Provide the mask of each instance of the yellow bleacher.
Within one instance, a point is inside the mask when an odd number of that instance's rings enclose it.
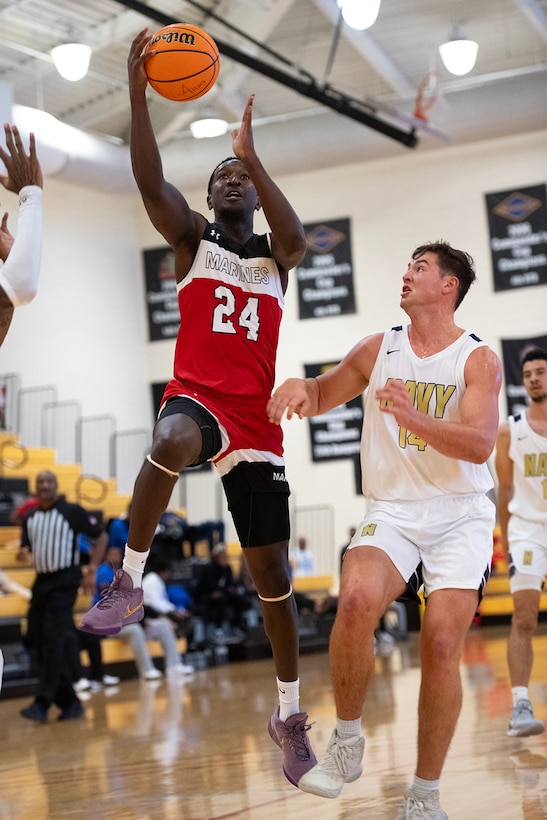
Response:
[[[105,522],[126,512],[131,496],[117,493],[115,479],[104,480],[82,474],[80,464],[56,464],[55,450],[50,448],[22,448],[18,446],[17,438],[10,434],[0,433],[0,445],[3,453],[0,465],[2,478],[22,478],[28,480],[29,492],[33,493],[36,476],[43,470],[51,470],[58,477],[59,493],[65,495],[68,501],[79,503],[86,509],[101,510]],[[31,565],[19,563],[17,557],[20,541],[20,526],[0,526],[0,568],[14,582],[27,589],[31,587],[36,573]],[[29,602],[23,595],[12,592],[0,594],[0,619],[20,619],[24,634]],[[133,655],[130,646],[114,636],[102,639],[103,661],[106,665],[132,661]],[[75,623],[91,605],[91,596],[80,590],[74,607]],[[148,641],[148,647],[152,658],[162,658],[163,654],[160,642]],[[204,557],[208,554],[208,544],[198,544],[198,553]],[[181,637],[178,641],[179,652],[184,653],[187,648],[186,640]],[[235,562],[239,545],[230,545],[230,550]],[[88,661],[83,652],[82,660],[84,664]],[[185,510],[178,510],[179,514],[185,516]]]
[[[117,493],[115,479],[101,479],[91,476],[83,475],[80,464],[57,464],[54,448],[20,448],[16,435],[0,432],[1,461],[0,466],[2,478],[22,478],[28,481],[29,491],[33,493],[36,476],[43,470],[51,470],[57,476],[60,493],[66,496],[68,501],[79,503],[87,509],[102,509],[105,522],[112,517],[117,517],[125,512],[131,497],[130,495]]]

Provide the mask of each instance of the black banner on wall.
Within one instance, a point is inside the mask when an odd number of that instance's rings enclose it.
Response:
[[[349,217],[343,219],[314,224],[305,226],[307,245],[307,250],[304,260],[296,269],[299,304],[299,318],[304,319],[355,313],[355,303]]]
[[[361,395],[350,401],[322,415],[309,418],[309,426],[313,461],[320,461],[344,458],[354,458],[360,454],[360,440],[363,417],[363,400]],[[322,364],[314,364],[304,365],[306,378],[314,378],[334,366],[336,362]]]
[[[512,415],[523,410],[528,405],[528,398],[522,382],[522,368],[521,363],[522,359],[530,349],[536,347],[547,351],[547,335],[520,339],[501,339],[505,382],[505,386],[508,415]]]
[[[151,383],[152,396],[154,419],[156,419],[159,412],[161,405],[161,401],[167,384],[165,381],[160,383]]]
[[[174,253],[167,247],[143,250],[145,281],[145,285],[149,332],[149,341],[161,340],[176,337],[180,322],[174,265]]]
[[[510,191],[486,194],[486,201],[488,216],[495,291],[538,285],[547,283],[547,187],[543,184]]]

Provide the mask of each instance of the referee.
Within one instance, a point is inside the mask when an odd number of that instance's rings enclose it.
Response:
[[[24,518],[18,560],[27,563],[31,554],[36,572],[28,615],[28,622],[25,645],[36,653],[39,672],[39,681],[34,702],[20,711],[22,716],[39,723],[47,723],[49,707],[54,703],[61,710],[57,720],[77,719],[83,716],[83,709],[72,685],[71,662],[74,652],[74,633],[73,610],[79,588],[82,584],[82,575],[77,537],[80,533],[88,536],[92,544],[89,555],[89,568],[83,584],[85,589],[93,588],[96,568],[103,558],[109,538],[96,517],[77,504],[67,502],[64,496],[58,494],[57,475],[46,469],[36,476],[36,494],[39,504]]]

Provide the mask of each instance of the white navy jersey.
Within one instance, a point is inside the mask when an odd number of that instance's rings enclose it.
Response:
[[[493,487],[493,480],[486,464],[476,464],[442,455],[422,439],[397,423],[394,416],[381,411],[374,393],[392,379],[402,380],[408,390],[414,405],[421,411],[437,418],[452,422],[460,421],[460,407],[466,386],[464,374],[465,364],[470,354],[487,344],[467,330],[455,341],[442,351],[422,359],[413,352],[408,337],[408,327],[399,326],[386,331],[365,394],[363,433],[361,443],[361,462],[363,466],[363,492],[366,497],[376,500],[397,501],[413,501],[447,495],[485,493]]]
[[[513,476],[514,492],[508,506],[510,513],[526,520],[538,523],[547,524],[547,438],[536,433],[528,423],[525,413],[509,416],[510,441],[509,456],[513,463]]]

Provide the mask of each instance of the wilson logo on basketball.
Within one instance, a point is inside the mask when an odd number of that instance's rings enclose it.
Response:
[[[162,40],[168,43],[177,42],[195,46],[195,38],[193,34],[186,32],[172,32],[165,32],[151,40],[151,45],[152,45],[161,40]]]
[[[162,96],[173,101],[188,101],[196,99],[207,93],[214,86],[219,74],[220,64],[218,47],[212,37],[205,30],[190,24],[176,23],[162,28],[155,32],[147,44],[144,51],[146,58],[144,66],[149,83],[154,90]]]

